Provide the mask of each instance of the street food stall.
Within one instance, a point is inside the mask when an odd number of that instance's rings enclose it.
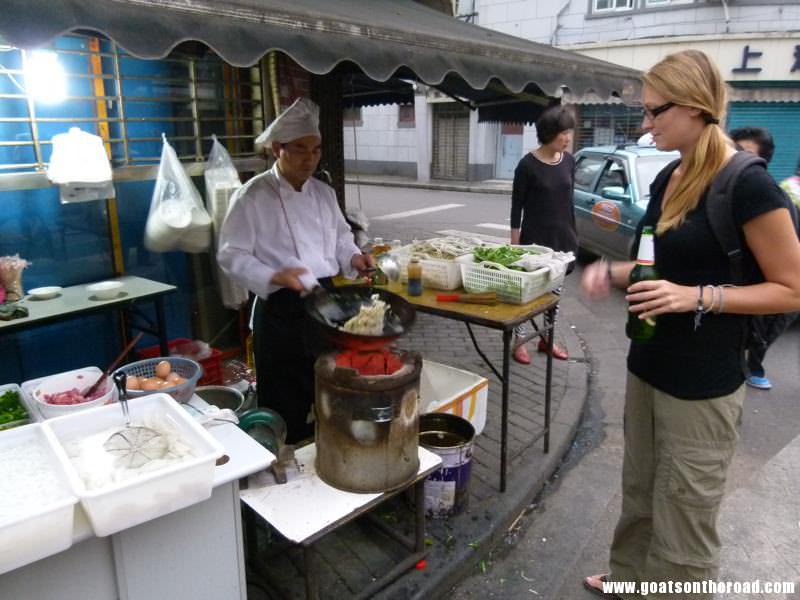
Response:
[[[24,281],[2,300],[4,320],[0,321],[3,385],[0,389],[0,447],[3,469],[16,475],[3,480],[0,520],[0,596],[46,598],[243,598],[246,594],[241,497],[263,519],[303,547],[405,488],[417,489],[416,536],[407,546],[412,553],[386,575],[396,578],[424,552],[420,528],[424,481],[442,459],[417,444],[418,414],[427,409],[461,414],[479,434],[486,416],[487,379],[408,355],[401,359],[382,345],[374,350],[398,371],[373,373],[376,359],[335,354],[319,374],[326,382],[317,442],[292,456],[268,447],[257,422],[248,435],[192,392],[200,374],[175,374],[183,381],[134,372],[128,355],[129,382],[88,399],[85,385],[104,368],[137,329],[149,333],[157,347],[148,368],[169,360],[170,340],[190,336],[222,309],[199,235],[175,247],[143,244],[160,146],[171,139],[183,177],[202,176],[216,135],[233,149],[235,169],[249,174],[263,168],[250,142],[292,98],[281,97],[281,88],[325,100],[321,125],[325,160],[344,208],[343,107],[413,100],[413,81],[429,84],[494,120],[529,119],[563,94],[627,97],[635,92],[635,71],[471,26],[413,1],[375,0],[365,12],[361,2],[272,1],[86,0],[53,4],[44,0],[8,0],[0,14],[3,78],[0,103],[15,103],[1,119],[0,188],[0,204],[4,204],[0,254],[32,260]],[[476,267],[472,256],[443,266],[447,284],[434,292],[436,260],[422,256],[423,292],[412,296],[402,280],[378,287],[411,309],[455,320],[503,332],[503,365],[490,366],[502,381],[501,491],[506,487],[506,441],[510,384],[509,355],[512,327],[539,315],[551,316],[540,327],[551,345],[558,276],[518,275]],[[185,434],[190,460],[93,489],[71,454],[84,438],[102,443],[130,428],[154,429],[147,406]],[[76,125],[93,132],[108,155],[111,180],[83,182],[48,178],[55,138]],[[383,427],[398,432],[401,462],[380,465],[372,453],[361,457],[368,467],[342,471],[343,431],[366,447],[377,443]],[[306,526],[291,510],[301,489],[292,492],[291,468],[297,484],[322,488],[338,509]],[[54,56],[71,67],[67,80],[80,84],[54,109],[35,94],[35,63],[54,68],[42,89],[52,93],[61,79]],[[377,386],[394,403],[379,405],[365,392],[361,416],[341,427],[337,389],[358,395]],[[85,378],[58,389],[45,388],[47,380],[68,374]],[[49,489],[28,477],[35,458]],[[118,398],[129,393],[132,427],[128,425]],[[208,227],[212,216],[188,219],[182,227]],[[514,303],[474,304],[477,293]],[[137,441],[163,448],[164,434]],[[369,372],[345,381],[339,369]],[[274,481],[288,465],[289,487]],[[551,363],[548,357],[546,390],[548,411]],[[272,481],[264,482],[265,468],[273,462]],[[170,231],[161,224],[160,239],[170,241]],[[456,295],[456,301],[436,297],[441,291]],[[214,197],[223,206],[231,190]],[[392,481],[363,481],[364,474]],[[147,460],[161,466],[162,455]]]

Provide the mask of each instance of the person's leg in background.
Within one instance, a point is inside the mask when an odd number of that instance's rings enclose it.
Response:
[[[772,315],[759,315],[751,317],[751,327],[747,350],[747,377],[746,381],[749,386],[759,389],[768,390],[772,388],[772,384],[766,375],[766,371],[763,363],[767,350],[797,317],[799,313],[785,313]]]

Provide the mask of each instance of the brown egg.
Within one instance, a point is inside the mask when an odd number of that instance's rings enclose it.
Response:
[[[186,379],[180,376],[177,377],[177,378],[172,381],[172,385],[176,385],[175,386],[182,384],[186,382]]]
[[[137,390],[141,389],[140,378],[136,376],[128,376],[126,379],[126,389],[131,390]]]
[[[166,377],[167,381],[172,382],[183,379],[177,372],[173,371]]]
[[[166,380],[169,375],[171,371],[171,364],[167,361],[160,361],[156,366],[155,371],[155,375],[160,378]]]
[[[158,378],[146,378],[140,381],[140,386],[142,390],[151,391],[160,389],[160,384]]]

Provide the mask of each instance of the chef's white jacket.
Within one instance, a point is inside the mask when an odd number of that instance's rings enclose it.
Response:
[[[353,235],[338,206],[334,191],[330,186],[312,177],[303,184],[301,191],[296,191],[279,172],[276,164],[268,171],[249,180],[234,196],[220,233],[217,255],[219,266],[235,281],[263,299],[281,287],[269,283],[275,272],[292,267],[305,267],[310,275],[301,278],[305,287],[310,290],[318,278],[334,276],[341,271],[346,277],[353,278],[358,274],[350,265],[353,255],[361,252],[354,242]],[[297,251],[292,239],[292,233],[296,242]],[[282,198],[285,212],[281,205]]]

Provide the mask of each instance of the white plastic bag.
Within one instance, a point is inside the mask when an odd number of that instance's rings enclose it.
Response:
[[[209,248],[211,237],[211,219],[204,207],[199,193],[184,169],[172,147],[163,135],[163,146],[161,159],[145,230],[144,242],[147,249],[157,252],[180,250],[191,253],[203,252]]]
[[[76,127],[71,127],[67,133],[55,135],[52,139],[52,152],[46,175],[50,181],[56,184],[104,184],[112,180],[112,171],[102,138],[83,131]]]
[[[218,238],[223,223],[232,202],[234,193],[241,187],[239,175],[228,152],[213,134],[213,143],[204,174],[206,194],[206,206],[211,216],[214,232],[215,249],[218,246]],[[248,300],[248,290],[242,286],[236,285],[218,266],[215,270],[215,277],[223,304],[228,308],[237,309]]]
[[[46,175],[50,181],[59,185],[61,203],[88,201],[115,197],[115,191],[112,181],[112,170],[102,138],[73,127],[66,133],[55,135],[52,139],[52,152]]]

